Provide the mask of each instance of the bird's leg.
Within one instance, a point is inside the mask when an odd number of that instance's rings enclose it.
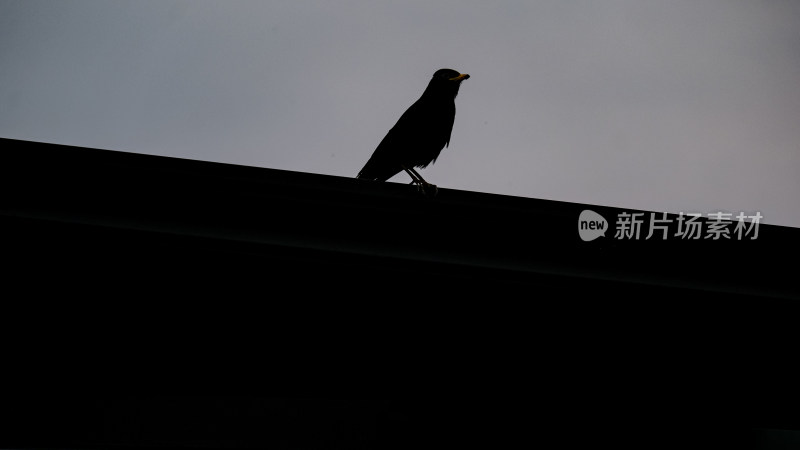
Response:
[[[400,165],[412,179],[410,184],[414,184],[417,186],[417,190],[425,193],[424,188],[425,181],[421,177],[418,173],[411,168],[407,168],[403,165]]]
[[[422,188],[423,193],[427,195],[432,187],[432,196],[435,196],[438,192],[438,188],[437,186],[427,182],[412,168],[407,168],[403,167],[410,176],[414,179],[418,186]]]
[[[412,179],[411,184],[416,185],[418,192],[425,194],[424,184],[424,180],[422,180],[420,176],[413,169],[409,169],[404,166],[401,166]]]
[[[402,165],[401,166],[412,179],[412,180],[411,184],[415,184],[420,185],[420,184],[422,180],[420,176],[413,169],[409,169]]]

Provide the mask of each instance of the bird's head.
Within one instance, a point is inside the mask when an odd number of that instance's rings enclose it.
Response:
[[[443,96],[444,97],[455,98],[458,92],[459,87],[462,81],[463,81],[471,77],[467,74],[462,74],[454,70],[445,68],[435,72],[428,86],[426,92],[437,97]]]
[[[441,69],[435,72],[432,79],[439,81],[460,84],[460,82],[471,77],[467,74],[462,74],[457,71],[450,69]]]

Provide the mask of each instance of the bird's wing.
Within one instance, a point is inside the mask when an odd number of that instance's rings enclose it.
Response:
[[[368,161],[357,177],[384,181],[403,170],[403,164],[410,168],[414,166],[424,167],[436,160],[442,148],[449,145],[452,128],[454,121],[454,105],[452,112],[433,107],[430,102],[426,103],[423,97],[408,108],[389,131],[377,147]]]
[[[447,136],[445,142],[445,147],[449,147],[450,137],[451,139],[452,129],[454,124],[455,114],[455,109],[454,107],[453,112],[450,116],[449,115],[450,119],[447,129]]]
[[[357,177],[360,178],[385,181],[403,170],[399,162],[400,154],[407,145],[409,133],[402,131],[407,128],[407,120],[403,120],[405,113],[389,131],[377,147],[364,167],[359,173]]]

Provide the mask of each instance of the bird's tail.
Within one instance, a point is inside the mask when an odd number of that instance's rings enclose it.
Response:
[[[392,175],[386,178],[382,178],[383,172],[385,172],[385,169],[382,170],[381,165],[376,163],[374,158],[370,158],[364,166],[358,173],[357,178],[364,180],[372,180],[385,181],[392,177]]]
[[[376,163],[374,159],[370,158],[370,159],[356,176],[357,179],[363,179],[379,181],[385,181],[392,177],[401,171],[403,167],[394,167],[389,165]]]

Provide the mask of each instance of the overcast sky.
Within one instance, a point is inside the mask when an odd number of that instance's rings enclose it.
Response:
[[[11,138],[343,176],[354,177],[398,118],[421,94],[435,70],[446,67],[472,75],[461,85],[451,143],[434,165],[420,172],[428,181],[446,188],[667,212],[761,212],[765,223],[800,226],[800,0],[686,0],[406,1],[0,0],[0,137]],[[391,181],[408,183],[403,173]]]

